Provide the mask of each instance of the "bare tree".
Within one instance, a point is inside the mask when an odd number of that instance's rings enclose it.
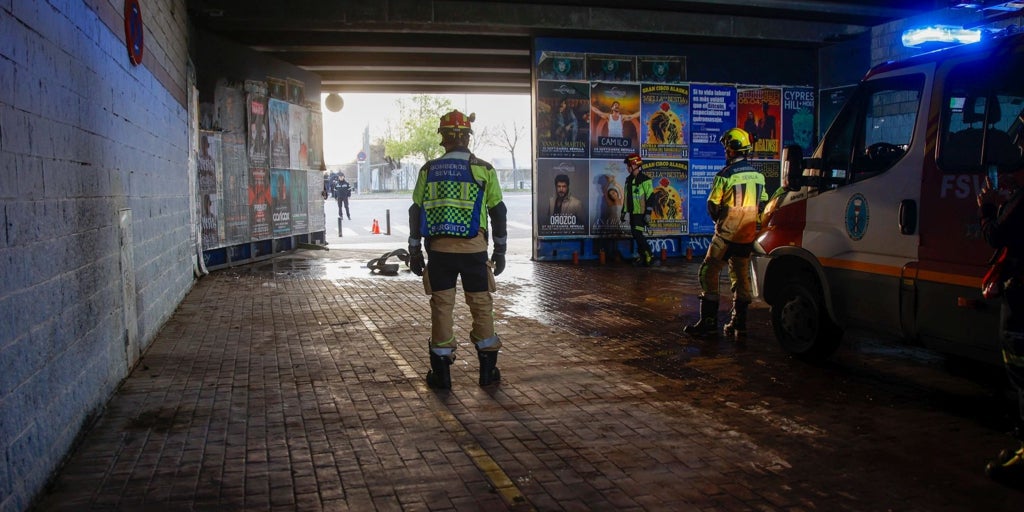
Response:
[[[488,134],[488,142],[496,146],[509,152],[512,158],[512,167],[514,172],[518,169],[515,156],[515,150],[520,141],[524,139],[526,135],[526,127],[518,125],[517,121],[513,120],[510,127],[508,123],[504,123],[492,129]]]

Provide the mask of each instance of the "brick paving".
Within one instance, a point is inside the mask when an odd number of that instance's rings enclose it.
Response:
[[[974,382],[938,371],[928,359],[902,358],[869,342],[855,343],[826,364],[812,365],[787,357],[772,339],[764,305],[753,307],[751,335],[744,345],[725,340],[693,340],[679,333],[696,309],[696,262],[675,261],[659,268],[535,263],[513,256],[496,293],[496,317],[504,345],[499,360],[502,383],[487,389],[477,387],[477,358],[468,340],[469,312],[461,301],[456,308],[459,348],[451,392],[435,392],[425,386],[430,309],[419,280],[404,269],[398,276],[371,275],[361,265],[381,251],[342,250],[300,253],[213,273],[199,280],[35,506],[40,511],[115,510],[335,510],[796,511],[829,510],[897,511],[1024,510],[1024,491],[992,483],[981,472],[985,459],[1009,444],[991,392]]]

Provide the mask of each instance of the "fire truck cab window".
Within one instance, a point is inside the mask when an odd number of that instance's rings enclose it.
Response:
[[[995,65],[988,61],[969,62],[952,68],[946,81],[943,102],[941,143],[938,164],[944,173],[983,174],[990,165],[995,165],[1001,172],[1021,168],[1024,164],[1024,84],[1019,78],[1024,72],[1024,59],[1020,55],[1011,57],[999,56],[1004,65]]]
[[[823,148],[823,175],[832,183],[839,184],[856,182],[885,172],[904,156],[912,141],[920,107],[924,76],[916,74],[866,82],[842,112],[826,136]]]

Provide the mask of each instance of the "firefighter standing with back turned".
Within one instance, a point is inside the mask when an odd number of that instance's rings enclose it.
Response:
[[[493,276],[504,271],[507,242],[506,210],[496,172],[491,164],[475,157],[468,149],[475,114],[465,115],[456,110],[441,116],[438,130],[446,153],[439,158],[429,161],[420,169],[409,211],[409,266],[416,275],[423,276],[425,290],[431,297],[431,333],[429,341],[430,370],[426,378],[429,387],[439,389],[451,389],[450,369],[457,345],[453,329],[453,312],[455,304],[457,279],[461,276],[465,299],[473,319],[470,338],[476,348],[479,362],[479,386],[485,386],[498,382],[501,376],[496,363],[501,342],[494,329],[492,293],[495,289]],[[492,256],[488,260],[488,216],[494,245]],[[425,237],[426,262],[420,239]]]
[[[709,248],[699,270],[699,279],[702,290],[700,301],[700,319],[695,323],[684,327],[685,334],[706,335],[718,333],[719,275],[724,266],[728,263],[731,286],[734,298],[730,322],[724,326],[725,333],[740,338],[746,334],[747,309],[752,300],[752,285],[750,273],[750,256],[755,238],[760,228],[761,211],[768,199],[764,176],[746,160],[747,155],[752,149],[751,135],[739,128],[731,128],[721,136],[719,142],[724,146],[727,164],[714,178],[707,202],[709,216],[715,223],[715,231]]]

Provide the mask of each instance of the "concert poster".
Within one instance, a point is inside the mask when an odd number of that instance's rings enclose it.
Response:
[[[221,158],[221,133],[201,130],[199,136],[200,150],[197,159],[198,181],[197,191],[200,199],[200,220],[202,245],[204,250],[220,247],[224,231],[222,213],[222,200],[221,189],[223,181],[223,172]]]
[[[228,245],[248,242],[250,238],[248,191],[248,184],[249,170],[245,143],[229,142],[226,136],[222,140],[222,158],[223,178],[222,197],[223,211],[222,216],[225,224],[224,241]]]
[[[625,163],[621,160],[591,160],[590,193],[590,234],[597,236],[621,235],[625,236],[629,234],[629,222],[620,220],[624,202],[624,185],[629,173]]]
[[[267,96],[250,93],[247,96],[247,120],[248,124],[247,139],[248,159],[250,167],[267,167],[269,159],[269,135],[267,111]]]
[[[538,234],[542,236],[575,235],[586,235],[589,215],[588,196],[589,160],[584,159],[538,159],[537,205],[535,209],[538,227]]]
[[[765,178],[765,191],[769,197],[773,195],[776,190],[781,186],[781,161],[750,160],[751,165],[763,174]]]
[[[540,81],[538,85],[537,102],[538,158],[585,158],[589,155],[588,144],[590,109],[590,92],[588,83],[574,82]]]
[[[815,93],[812,87],[788,87],[783,89],[782,119],[783,123],[782,136],[783,148],[793,144],[801,147],[804,155],[810,155],[815,145],[814,113],[815,109]]]
[[[737,89],[737,125],[753,136],[753,150],[747,157],[754,159],[779,159],[781,154],[780,144],[781,140],[780,131],[781,102],[782,94],[781,88],[761,88]]]
[[[640,85],[636,84],[599,82],[591,85],[591,158],[624,158],[632,153],[639,153],[641,127],[640,114]]]
[[[642,84],[641,89],[641,115],[643,130],[640,156],[648,158],[689,159],[689,145],[687,136],[689,113],[689,87],[685,85],[653,84]]]
[[[287,168],[294,169],[308,169],[309,129],[309,119],[308,110],[304,107],[298,105],[288,104],[289,120],[289,125],[288,129],[289,137],[289,160],[290,164]]]
[[[272,219],[270,176],[267,167],[250,167],[249,184],[250,226],[252,240],[262,240],[271,238],[271,217]]]
[[[689,196],[689,169],[688,162],[667,160],[644,161],[641,171],[652,177],[652,194],[647,205],[653,208],[651,219],[651,234],[656,235],[674,235],[687,234],[689,229],[687,200]]]
[[[291,156],[289,122],[290,118],[289,103],[271,98],[268,103],[270,146],[270,159],[271,167],[278,168],[289,168]]]
[[[274,237],[290,235],[291,231],[290,182],[291,172],[287,169],[276,169],[271,169],[271,182],[272,228]]]
[[[291,229],[293,234],[299,234],[308,232],[309,228],[308,201],[308,195],[307,178],[310,172],[305,170],[290,170],[291,180],[289,184],[290,196]]]
[[[323,147],[323,130],[322,115],[321,111],[309,110],[309,135],[308,139],[309,143],[307,168],[318,171],[324,170]]]

